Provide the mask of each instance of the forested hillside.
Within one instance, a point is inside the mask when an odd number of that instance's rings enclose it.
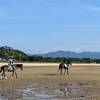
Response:
[[[55,62],[59,63],[63,61],[64,58],[69,59],[73,62],[76,63],[100,63],[100,59],[92,59],[88,57],[80,58],[76,57],[75,59],[75,56],[73,57],[70,56],[66,57],[65,54],[62,53],[64,55],[60,57],[55,56],[57,57],[51,57],[53,56],[47,57],[45,57],[41,55],[29,55],[19,50],[16,50],[11,47],[5,46],[1,47],[0,48],[0,60],[3,60],[1,61],[6,60],[7,62],[8,58],[10,58],[12,55],[16,61],[24,61],[39,62]],[[59,53],[58,51],[57,54],[59,54]],[[69,54],[71,53],[69,52],[68,52]],[[60,54],[61,56],[61,52]]]
[[[6,60],[12,56],[13,56],[15,60],[24,61],[28,60],[28,55],[23,52],[19,50],[16,50],[12,48],[7,46],[2,46],[4,47],[0,47],[0,57],[1,59],[5,59]]]

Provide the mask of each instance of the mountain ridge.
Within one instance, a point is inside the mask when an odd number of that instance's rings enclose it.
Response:
[[[49,57],[55,57],[53,58],[60,57],[73,58],[89,58],[96,59],[100,59],[100,52],[93,52],[89,51],[79,52],[78,53],[69,51],[57,51],[55,52],[51,52],[43,54],[37,54],[38,56]]]

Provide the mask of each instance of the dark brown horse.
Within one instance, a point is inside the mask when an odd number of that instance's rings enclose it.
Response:
[[[8,65],[5,65],[1,66],[1,69],[0,74],[2,72],[1,76],[1,80],[3,77],[3,75],[6,80],[7,78],[5,74],[5,72],[12,72],[12,79],[15,73],[16,77],[17,80],[17,74],[16,69],[19,68],[23,71],[23,64],[14,64],[14,70],[10,70],[8,69]]]
[[[62,73],[63,68],[65,70],[64,73],[65,75],[66,73],[66,69],[67,71],[68,76],[69,74],[69,65],[72,65],[72,63],[70,62],[65,63],[67,64],[67,66],[66,68],[64,63],[60,63],[59,66],[58,72],[60,69],[60,76]]]

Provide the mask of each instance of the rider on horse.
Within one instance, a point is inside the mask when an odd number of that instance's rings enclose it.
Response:
[[[13,60],[13,56],[11,56],[9,60],[8,58],[8,69],[10,70],[14,70],[15,68],[14,67]]]
[[[63,62],[65,67],[67,68],[68,66],[67,65],[67,61],[64,57]]]

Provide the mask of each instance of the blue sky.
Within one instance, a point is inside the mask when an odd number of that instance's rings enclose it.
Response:
[[[100,52],[100,0],[0,0],[0,46],[9,46],[15,49],[17,49],[21,50],[26,53],[34,54],[51,52],[60,50],[67,51],[81,52],[86,51]]]

